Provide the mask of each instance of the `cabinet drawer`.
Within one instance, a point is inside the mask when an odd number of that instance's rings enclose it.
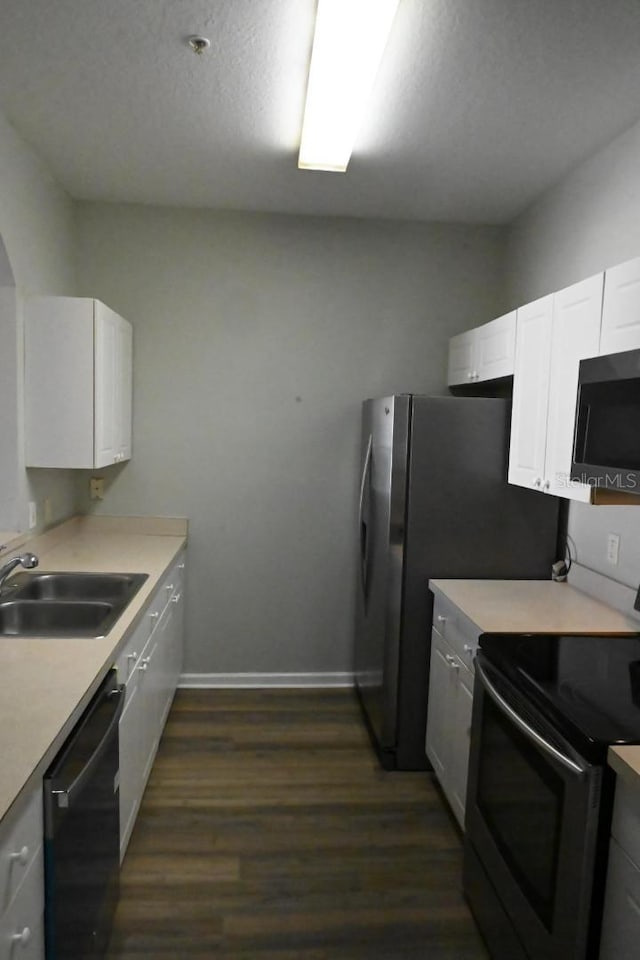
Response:
[[[0,920],[0,960],[44,960],[44,873],[42,847],[39,847],[39,854],[30,866],[18,893]]]
[[[433,627],[451,646],[455,654],[467,668],[473,670],[473,660],[477,651],[480,631],[477,626],[464,615],[461,610],[445,597],[435,593],[433,619]]]
[[[119,682],[124,683],[128,685],[131,679],[135,674],[135,669],[151,631],[150,623],[143,613],[143,620],[138,625],[118,655],[116,662]]]
[[[39,785],[29,799],[22,814],[3,839],[0,849],[0,914],[7,909],[24,880],[38,852],[42,858],[43,829],[42,789]]]

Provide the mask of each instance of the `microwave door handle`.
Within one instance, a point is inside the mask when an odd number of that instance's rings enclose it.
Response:
[[[359,521],[358,519],[360,542],[360,570],[363,593],[366,599],[367,587],[368,545],[368,524],[363,521],[363,511],[365,487],[369,473],[372,453],[372,437],[370,434],[369,438],[364,463],[362,476],[361,480],[359,502]]]
[[[485,689],[498,708],[502,710],[522,733],[536,744],[541,750],[554,759],[560,764],[574,774],[581,778],[588,773],[589,768],[581,765],[565,755],[541,736],[538,732],[525,722],[505,700],[491,682],[477,658],[475,664],[475,670],[479,675]]]

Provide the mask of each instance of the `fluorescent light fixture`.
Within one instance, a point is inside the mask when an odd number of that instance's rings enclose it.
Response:
[[[346,171],[359,125],[387,42],[399,0],[318,0],[316,22],[298,164],[299,168],[341,172]]]

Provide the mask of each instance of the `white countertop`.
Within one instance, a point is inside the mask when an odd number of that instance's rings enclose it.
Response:
[[[114,660],[117,652],[159,582],[186,541],[187,521],[149,518],[120,518],[97,517],[74,519],[39,537],[14,541],[0,559],[0,563],[16,550],[30,549],[40,557],[40,570],[136,572],[148,574],[148,578],[105,638],[0,638],[0,675],[2,682],[0,697],[0,819],[6,815],[23,788],[44,772]]]
[[[472,580],[436,579],[429,582],[431,588],[441,592],[484,632],[509,633],[627,633],[640,631],[640,621],[624,615],[608,605],[585,594],[568,584],[549,580]]]

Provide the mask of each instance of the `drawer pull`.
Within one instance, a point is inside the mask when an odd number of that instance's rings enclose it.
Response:
[[[165,588],[168,592],[172,592],[174,588],[174,584],[167,584]]]
[[[185,568],[185,563],[183,562],[178,565],[178,569],[182,570],[183,569]]]
[[[456,659],[456,658],[449,654],[445,654],[445,658],[450,667],[455,670],[458,670],[460,665]]]
[[[441,623],[445,623],[447,622],[447,618],[446,617],[442,615],[438,615],[437,617],[437,621]]]
[[[136,660],[138,656],[137,652],[134,651],[128,655],[127,656],[127,660],[132,661],[132,660]]]
[[[171,602],[175,604],[179,603],[181,599],[181,593],[177,593],[174,597],[171,598]]]
[[[29,857],[29,848],[26,844],[18,851],[10,854],[10,860],[18,862],[22,865],[26,865],[28,861]]]
[[[151,658],[149,657],[143,657],[140,662],[139,669],[142,671],[146,671],[148,668],[149,663]]]
[[[29,942],[31,938],[31,929],[26,925],[20,933],[16,933],[11,936],[11,942],[18,943],[23,946],[26,946]]]
[[[475,651],[472,645],[465,643],[463,647],[464,652],[467,653],[471,654]]]
[[[157,620],[159,616],[159,612],[154,612],[150,614],[149,615],[152,620]]]

